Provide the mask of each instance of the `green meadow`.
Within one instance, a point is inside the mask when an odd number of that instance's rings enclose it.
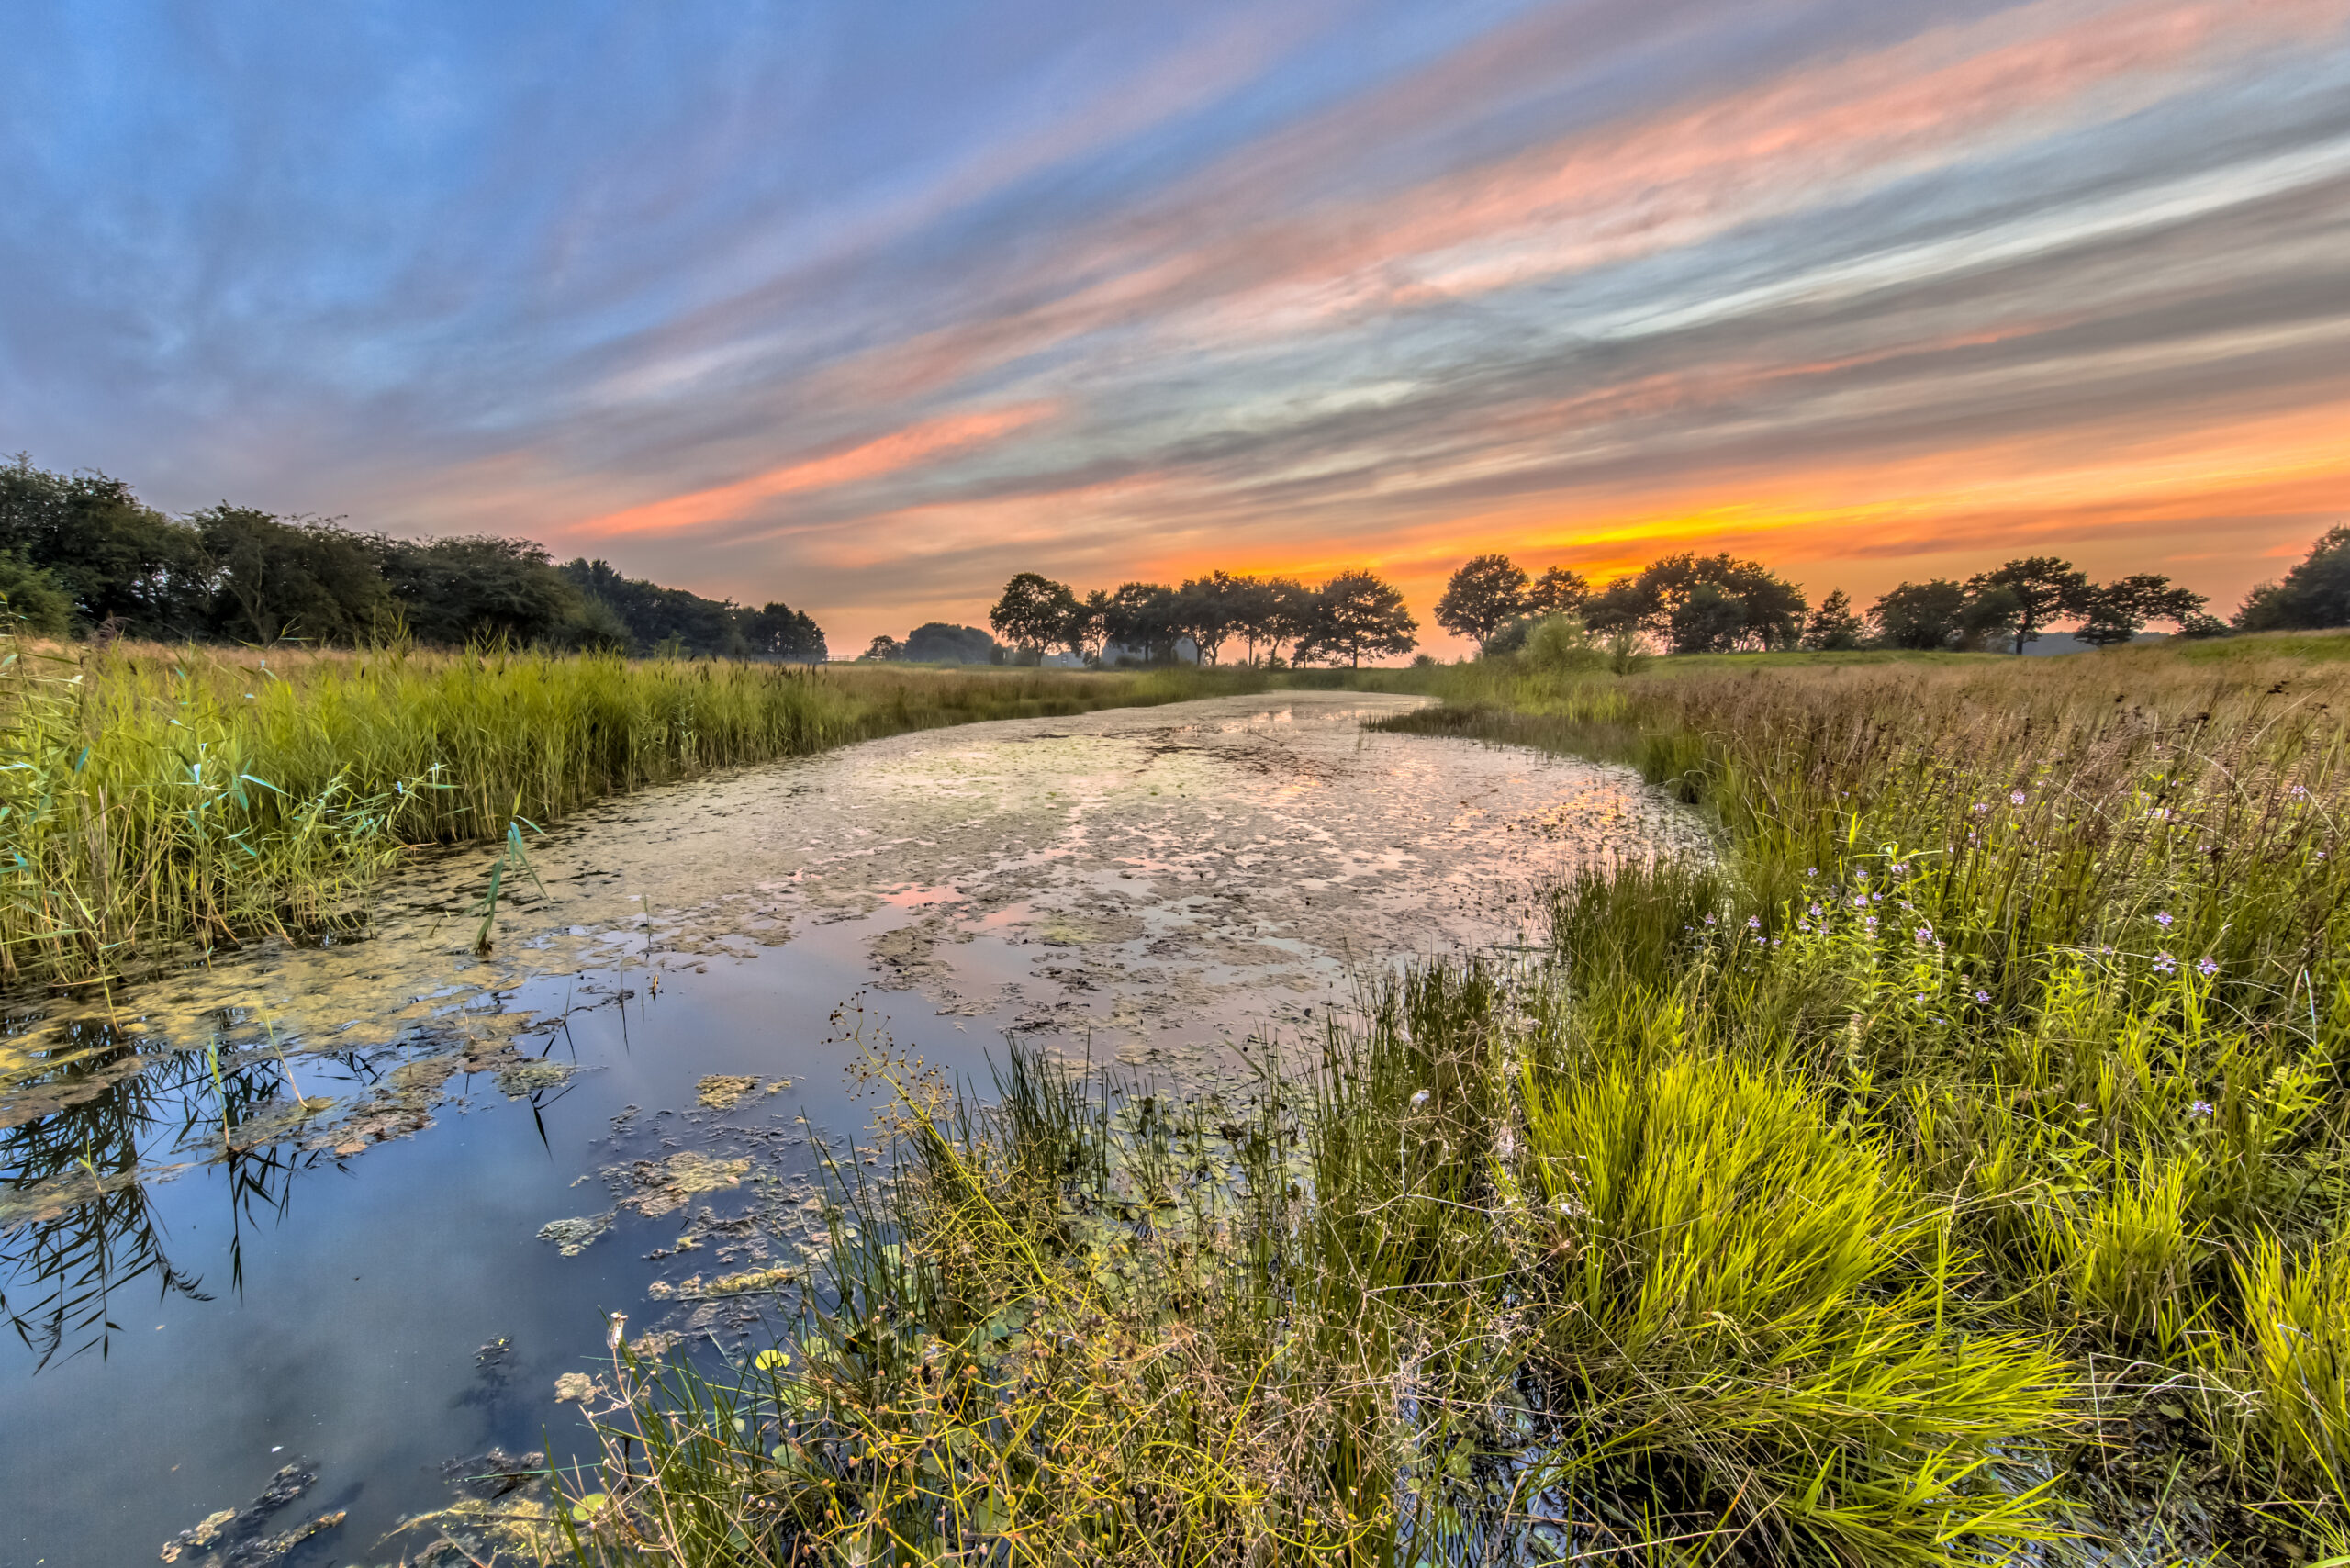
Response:
[[[941,1083],[878,1036],[865,1045],[896,1139],[894,1170],[835,1171],[829,1280],[796,1298],[794,1331],[731,1372],[614,1350],[593,1406],[604,1459],[570,1475],[543,1549],[597,1563],[1752,1562],[1962,1563],[2012,1557],[2317,1561],[2350,1551],[2350,1241],[2344,1238],[2344,743],[2350,636],[2250,637],[2050,659],[1855,652],[1645,658],[1539,634],[1522,654],[1446,666],[1358,672],[839,668],[529,653],[256,653],[141,644],[16,647],[6,665],[0,941],[11,979],[71,985],[253,939],[358,924],[378,879],[426,846],[517,838],[609,794],[918,728],[1312,683],[1419,691],[1439,700],[1385,728],[1622,762],[1703,813],[1716,846],[1703,859],[1623,858],[1550,891],[1547,946],[1388,974],[1320,1036],[1259,1043],[1255,1074],[1216,1084],[1147,1084],[1014,1052],[987,1089]]]
[[[1392,974],[1323,1036],[1269,1044],[1257,1079],[1213,1089],[1080,1077],[1015,1052],[987,1093],[938,1083],[876,1037],[867,1057],[901,1135],[894,1174],[839,1173],[830,1283],[800,1303],[796,1331],[728,1374],[641,1360],[623,1340],[599,1384],[604,1463],[573,1477],[557,1524],[582,1562],[1347,1563],[2333,1560],[2350,1547],[2341,1497],[2350,1454],[2350,1241],[2344,1238],[2344,875],[2342,638],[2122,649],[2063,660],[1826,655],[1662,660],[1619,676],[1586,658],[1498,660],[1399,676],[1445,699],[1390,728],[1575,750],[1630,763],[1711,819],[1718,853],[1701,862],[1627,858],[1553,890],[1547,950]]]

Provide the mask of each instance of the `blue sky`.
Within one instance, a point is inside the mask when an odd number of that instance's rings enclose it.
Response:
[[[842,646],[926,619],[978,620],[1005,576],[1033,566],[1089,587],[1226,566],[1315,574],[1361,562],[1397,577],[1423,611],[1450,566],[1483,548],[1604,575],[1684,544],[1760,555],[1820,591],[1975,569],[2003,554],[2055,549],[2098,571],[2167,570],[2231,605],[2350,505],[2350,0],[1956,4],[1584,0],[1579,4],[645,6],[83,4],[16,6],[0,87],[0,449],[117,474],[173,510],[225,498],[396,532],[519,533],[703,592],[809,607]]]

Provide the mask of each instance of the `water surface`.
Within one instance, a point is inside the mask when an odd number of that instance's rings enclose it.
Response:
[[[867,1148],[874,1104],[854,1093],[852,1030],[979,1078],[1008,1034],[1163,1076],[1199,1073],[1251,1034],[1285,1034],[1352,994],[1359,976],[1402,958],[1516,945],[1530,934],[1541,889],[1577,864],[1697,842],[1688,815],[1621,768],[1360,727],[1417,699],[1324,691],[930,731],[648,792],[588,812],[530,845],[538,881],[500,905],[489,958],[472,953],[487,850],[420,863],[385,888],[365,939],[262,948],[119,995],[20,1002],[0,1044],[0,1286],[13,1330],[0,1371],[0,1565],[151,1562],[174,1534],[256,1496],[289,1462],[319,1476],[269,1529],[341,1510],[342,1522],[272,1562],[342,1565],[412,1560],[421,1538],[384,1539],[402,1518],[451,1501],[444,1465],[491,1450],[574,1452],[579,1419],[554,1389],[599,1350],[604,1312],[704,1349],[756,1335],[756,1296],[716,1293],[720,1281],[808,1264],[810,1134]]]

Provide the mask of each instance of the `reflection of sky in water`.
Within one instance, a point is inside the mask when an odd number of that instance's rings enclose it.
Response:
[[[1302,693],[931,733],[641,796],[590,812],[533,847],[545,890],[505,910],[491,962],[468,955],[483,851],[442,857],[389,890],[370,940],[257,952],[95,1005],[54,1003],[12,1019],[0,1068],[0,1287],[14,1325],[0,1461],[14,1503],[0,1529],[0,1564],[148,1560],[172,1533],[251,1496],[292,1456],[317,1462],[322,1480],[281,1522],[348,1506],[343,1529],[306,1549],[318,1562],[391,1560],[372,1543],[402,1515],[447,1502],[437,1466],[496,1444],[519,1454],[576,1429],[553,1380],[583,1365],[606,1309],[732,1340],[731,1314],[647,1299],[651,1286],[794,1258],[785,1242],[725,1220],[781,1203],[773,1173],[805,1170],[809,1126],[856,1135],[873,1109],[849,1096],[830,1014],[861,987],[901,1046],[981,1082],[1005,1032],[1148,1070],[1196,1069],[1232,1041],[1351,991],[1348,966],[1516,939],[1542,884],[1573,863],[1694,834],[1684,816],[1619,772],[1452,741],[1361,733],[1359,718],[1409,700]],[[599,1173],[700,1147],[754,1158],[757,1179],[657,1216],[621,1206],[609,1234],[568,1259],[537,1237],[548,1221],[612,1213],[618,1188]],[[697,1080],[719,1072],[791,1081],[724,1112],[695,1108]],[[504,1337],[511,1354],[486,1370],[475,1351]]]

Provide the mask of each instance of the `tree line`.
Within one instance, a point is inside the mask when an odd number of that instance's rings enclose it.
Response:
[[[1501,554],[1476,556],[1454,573],[1434,611],[1439,624],[1491,653],[1508,653],[1524,644],[1528,629],[1550,616],[1572,615],[1595,635],[1651,637],[1677,653],[1886,647],[1919,650],[2008,648],[2017,654],[2063,621],[2078,621],[2071,635],[2097,646],[2130,641],[2154,622],[2168,622],[2184,636],[2215,636],[2232,628],[2205,611],[2206,598],[2155,574],[2137,574],[2099,584],[2055,555],[2021,557],[1966,579],[1900,583],[1861,613],[1842,588],[1831,590],[1814,610],[1800,588],[1754,561],[1685,552],[1661,558],[1595,592],[1578,573],[1555,566],[1536,578]],[[2239,615],[2235,630],[2266,629],[2285,607],[2324,597],[2322,591],[2291,577],[2285,585],[2263,585]],[[2338,553],[2343,618],[2326,624],[2350,624],[2350,529],[2336,529],[2320,546]]]
[[[1033,571],[1012,577],[990,613],[990,626],[1028,661],[1055,649],[1086,662],[1171,662],[1188,639],[1202,664],[1217,664],[1228,648],[1248,664],[1327,663],[1359,666],[1363,659],[1399,655],[1414,651],[1418,627],[1396,588],[1368,570],[1351,568],[1313,588],[1288,577],[1262,577],[1217,570],[1175,586],[1138,581],[1083,594]]]
[[[335,521],[285,516],[224,503],[175,518],[140,501],[127,483],[98,473],[47,473],[22,455],[0,469],[0,593],[13,616],[40,633],[350,645],[403,638],[448,646],[491,641],[572,649],[821,661],[827,656],[822,632],[810,617],[778,601],[756,610],[625,577],[599,559],[555,564],[543,547],[526,540],[483,536],[411,542],[356,532]]]

